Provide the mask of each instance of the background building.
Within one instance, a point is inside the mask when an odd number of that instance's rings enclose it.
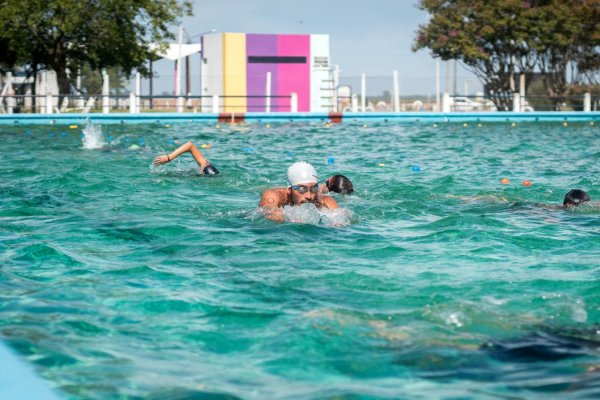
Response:
[[[202,37],[201,90],[202,96],[221,95],[221,105],[224,112],[263,112],[268,110],[276,112],[290,112],[290,94],[297,93],[298,112],[333,111],[336,82],[334,78],[334,72],[330,65],[329,42],[329,35],[287,34],[210,33]],[[209,97],[203,99],[203,107],[209,108],[212,101]],[[267,84],[270,73],[270,85]]]

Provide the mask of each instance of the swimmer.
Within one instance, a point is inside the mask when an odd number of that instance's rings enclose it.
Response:
[[[262,194],[259,205],[266,213],[266,218],[278,222],[284,222],[283,206],[289,205],[294,206],[306,203],[311,203],[320,208],[337,209],[339,204],[331,197],[322,195],[319,191],[318,176],[316,171],[311,164],[304,162],[297,162],[288,167],[288,181],[290,186],[286,188],[278,188],[266,189]]]
[[[219,173],[219,172],[202,154],[195,145],[191,142],[187,142],[168,155],[159,156],[154,159],[153,164],[157,166],[160,165],[165,164],[172,161],[183,153],[190,152],[199,166],[202,174],[209,175],[215,175]]]
[[[582,190],[576,189],[572,189],[565,195],[563,203],[563,207],[568,209],[590,201],[591,199],[588,193]]]
[[[327,179],[325,183],[320,185],[319,190],[321,194],[332,192],[346,194],[350,194],[354,191],[352,182],[348,178],[343,175],[334,175]]]

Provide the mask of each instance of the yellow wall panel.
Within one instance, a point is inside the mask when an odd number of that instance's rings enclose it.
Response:
[[[246,98],[247,92],[246,69],[246,35],[243,33],[223,33],[223,95],[226,96],[245,96],[232,98],[228,97],[223,98],[223,112],[246,112]]]

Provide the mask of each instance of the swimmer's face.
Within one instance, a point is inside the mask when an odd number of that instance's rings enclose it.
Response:
[[[316,201],[318,192],[318,186],[319,186],[317,182],[310,182],[297,185],[291,187],[291,196],[292,202],[296,205],[307,203],[313,203]]]

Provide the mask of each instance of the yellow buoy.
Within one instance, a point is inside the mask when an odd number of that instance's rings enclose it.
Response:
[[[70,125],[69,128],[72,129],[76,129],[79,127],[76,125]]]

